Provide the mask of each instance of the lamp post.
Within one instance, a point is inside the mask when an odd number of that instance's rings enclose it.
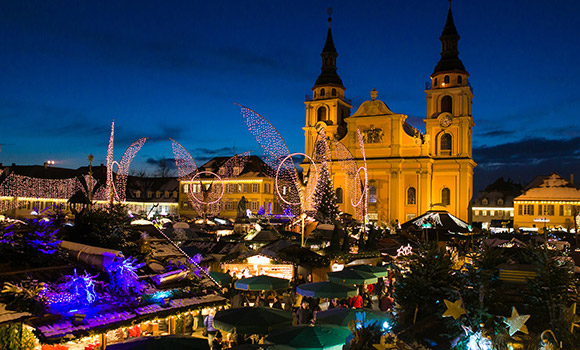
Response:
[[[547,230],[546,227],[546,223],[550,221],[550,219],[549,218],[541,217],[540,218],[536,218],[532,221],[537,222],[543,222],[544,224],[543,230],[544,230],[545,248],[546,250],[548,246]]]

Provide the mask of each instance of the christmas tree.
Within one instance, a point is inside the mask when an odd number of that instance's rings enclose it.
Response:
[[[314,196],[315,200],[315,207],[317,211],[317,215],[316,216],[319,221],[323,223],[330,224],[334,223],[339,213],[334,190],[329,174],[328,166],[325,162],[321,167],[320,175],[318,177],[318,181],[316,185]]]

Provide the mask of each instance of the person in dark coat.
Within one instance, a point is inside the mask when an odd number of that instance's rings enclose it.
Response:
[[[300,307],[296,312],[296,317],[299,325],[300,324],[310,324],[313,318],[313,313],[311,309],[310,311],[309,305],[307,302],[303,302]]]
[[[274,301],[271,307],[274,308],[282,310],[282,304],[278,297],[279,296],[274,296]]]

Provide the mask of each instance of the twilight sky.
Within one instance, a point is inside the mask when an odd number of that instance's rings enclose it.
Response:
[[[111,119],[116,121],[116,161],[132,141],[147,136],[151,138],[137,156],[132,168],[153,171],[159,158],[173,158],[169,136],[184,144],[199,165],[214,156],[250,150],[257,154],[263,153],[247,129],[234,102],[246,105],[267,118],[279,130],[292,152],[303,152],[304,101],[320,71],[320,55],[327,31],[327,7],[333,6],[332,30],[338,54],[338,70],[355,109],[370,97],[369,90],[376,88],[380,98],[396,113],[407,114],[409,123],[424,130],[425,104],[424,86],[440,56],[439,38],[445,22],[448,4],[445,0],[324,1],[320,0],[266,1],[96,1],[22,0],[1,2],[0,9],[0,137],[2,164],[40,164],[52,158],[57,166],[74,168],[87,164],[87,154],[92,153],[97,164],[105,162]],[[460,57],[469,73],[474,92],[474,158],[478,165],[475,177],[476,191],[502,175],[524,183],[536,175],[557,171],[567,178],[571,172],[579,173],[580,132],[577,120],[580,109],[580,2],[576,0],[541,1],[537,0],[457,0],[452,3],[455,23],[461,38],[459,42]]]

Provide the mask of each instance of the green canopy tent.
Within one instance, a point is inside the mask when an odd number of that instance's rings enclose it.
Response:
[[[388,269],[385,267],[380,266],[364,265],[356,265],[352,266],[348,266],[344,268],[346,269],[371,273],[377,277],[387,277],[388,275]]]
[[[265,343],[270,343],[290,346],[296,349],[303,350],[313,350],[317,349],[332,350],[341,350],[346,342],[347,337],[351,334],[350,330],[346,328],[333,325],[299,325],[291,327],[279,329],[271,332],[265,339]]]
[[[336,272],[328,272],[327,275],[330,281],[337,283],[354,285],[371,284],[376,283],[378,279],[374,274],[362,271],[358,271],[350,269],[346,269]]]
[[[296,291],[298,294],[309,297],[324,298],[346,298],[354,296],[358,294],[358,290],[355,286],[350,286],[329,281],[324,281],[322,282],[308,283],[297,286]]]
[[[226,285],[232,282],[232,278],[229,274],[221,272],[214,271],[210,271],[208,274],[222,286]]]
[[[316,314],[316,325],[326,324],[330,324],[344,327],[348,327],[350,323],[358,319],[372,320],[377,320],[382,324],[386,322],[391,325],[393,319],[390,313],[386,313],[379,310],[365,309],[336,308],[324,311],[321,311]]]
[[[275,290],[285,289],[289,288],[289,280],[270,276],[266,275],[261,275],[259,276],[251,277],[237,280],[234,284],[234,288],[236,289],[248,291]]]
[[[231,333],[237,332],[239,334],[268,334],[272,329],[292,325],[293,320],[293,316],[291,312],[272,308],[260,307],[242,307],[223,310],[218,311],[214,317],[213,324],[215,328]]]

